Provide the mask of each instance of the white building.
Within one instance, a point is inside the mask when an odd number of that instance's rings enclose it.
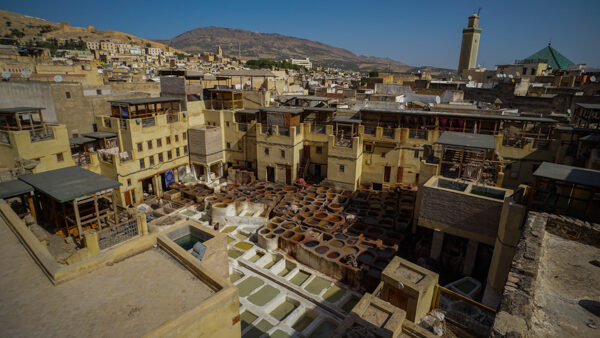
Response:
[[[312,61],[311,63],[308,57],[305,59],[293,59],[292,57],[291,62],[292,64],[301,66],[306,68],[307,69],[311,69],[312,67]]]

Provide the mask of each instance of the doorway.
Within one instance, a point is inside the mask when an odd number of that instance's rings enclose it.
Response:
[[[275,171],[274,167],[267,166],[267,181],[271,182],[275,182]]]
[[[128,206],[132,205],[131,191],[127,191],[124,193],[124,197],[125,205]]]
[[[286,167],[286,184],[291,185],[292,174],[291,173],[291,169],[290,167]]]
[[[389,183],[391,174],[391,167],[389,166],[385,166],[384,169],[384,182]]]
[[[398,184],[402,183],[403,173],[403,169],[402,167],[398,167],[397,171],[397,175],[396,182]]]
[[[314,171],[315,177],[321,178],[321,165],[319,164],[315,164],[314,167]]]

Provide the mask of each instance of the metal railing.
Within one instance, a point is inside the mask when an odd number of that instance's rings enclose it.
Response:
[[[151,117],[147,118],[143,118],[142,121],[142,128],[151,127],[156,125],[156,121],[154,117]]]
[[[85,166],[90,165],[91,161],[90,154],[88,153],[85,153],[81,154],[76,154],[72,155],[73,160],[77,166]]]
[[[428,137],[427,136],[427,130],[423,130],[414,129],[410,130],[409,131],[409,138],[418,139],[425,139],[425,141]]]
[[[111,227],[98,231],[98,243],[101,250],[104,249],[109,248],[115,245],[123,242],[139,235],[138,227],[137,222],[137,218],[120,224],[114,227]]]
[[[383,129],[383,137],[392,138],[394,137],[394,129]]]
[[[120,119],[119,122],[120,128],[124,130],[125,130],[129,129],[127,127],[127,120],[123,119]]]
[[[280,127],[279,130],[279,135],[288,136],[290,135],[289,129],[288,128],[284,128]]]
[[[111,122],[110,118],[104,118],[103,121],[105,126],[107,127],[111,127]]]
[[[493,326],[496,312],[495,310],[461,294],[440,286],[437,286],[436,301],[435,307],[445,311],[446,319],[451,321],[464,329],[477,336],[488,337]]]
[[[376,127],[364,127],[364,134],[367,135],[374,136],[376,133]]]

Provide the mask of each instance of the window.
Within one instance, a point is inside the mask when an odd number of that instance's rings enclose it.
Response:
[[[344,172],[345,168],[345,166],[343,165],[339,165],[339,170],[340,172]]]
[[[97,95],[102,95],[102,91],[99,89],[97,89],[96,92]]]
[[[56,155],[58,163],[59,162],[60,162],[64,161],[64,157],[62,153],[57,153]]]
[[[184,154],[187,154],[188,152],[188,147],[186,146],[184,146],[183,149]]]
[[[152,166],[155,164],[154,160],[154,156],[150,156],[149,159],[149,165]]]
[[[139,161],[140,169],[144,169],[145,167],[145,161],[144,159],[140,159]]]
[[[185,131],[182,135],[182,139],[185,140],[187,139],[187,134]]]
[[[68,92],[65,92],[66,98],[69,99],[71,98],[71,96],[70,92],[66,91]]]
[[[229,149],[231,148],[231,146],[229,142],[226,143],[226,148]]]
[[[322,154],[322,148],[321,146],[317,146],[316,149],[316,154]]]
[[[156,139],[157,148],[158,147],[162,147],[162,139],[158,138],[160,139]]]
[[[170,136],[167,136],[166,139],[166,144],[169,145],[171,144],[171,140]]]
[[[285,158],[285,151],[283,150],[281,150],[281,158]]]
[[[382,158],[385,158],[386,154],[385,152],[382,152],[381,155]]]
[[[127,179],[127,182],[128,186],[131,186],[131,179]]]
[[[172,152],[170,149],[167,153],[167,157],[169,161],[170,160],[172,159]]]
[[[365,149],[367,152],[371,152],[372,150],[372,145],[365,145]]]
[[[152,149],[153,148],[152,141],[153,140],[151,140],[147,141],[147,143],[148,149]]]
[[[264,149],[265,155],[269,155],[269,148],[266,148]]]
[[[229,127],[230,124],[229,121],[226,121],[226,127]]]
[[[176,156],[179,157],[180,156],[180,152],[179,148],[176,148]]]
[[[143,147],[142,143],[137,143],[137,150],[139,151],[143,151]]]
[[[418,158],[419,156],[419,150],[415,150],[414,153],[414,158]]]
[[[179,142],[179,136],[177,135],[175,135],[175,142]]]
[[[163,155],[164,154],[160,153],[158,155],[158,162],[161,163],[163,162]]]

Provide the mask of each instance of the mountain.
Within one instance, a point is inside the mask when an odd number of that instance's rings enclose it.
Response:
[[[320,42],[277,34],[261,33],[243,30],[211,26],[198,28],[186,32],[170,40],[157,40],[162,43],[192,53],[197,53],[205,51],[215,51],[220,44],[225,56],[236,57],[240,55],[242,59],[256,59],[260,58],[269,59],[303,58],[308,57],[315,63],[329,67],[336,67],[344,69],[365,71],[376,70],[382,71],[405,72],[415,71],[420,68],[410,66],[392,59],[369,56],[357,55],[346,49],[331,46]]]
[[[0,10],[0,37],[6,37],[17,38],[23,41],[29,41],[32,37],[39,36],[44,37],[47,39],[55,38],[59,40],[64,39],[70,39],[77,40],[80,38],[84,41],[113,40],[118,40],[122,42],[141,46],[145,46],[148,44],[152,47],[167,49],[167,46],[161,43],[144,39],[125,33],[109,30],[98,30],[92,27],[85,28],[81,27],[72,27],[68,24],[56,23],[39,18],[29,16],[4,10]],[[177,53],[182,51],[175,50]]]

